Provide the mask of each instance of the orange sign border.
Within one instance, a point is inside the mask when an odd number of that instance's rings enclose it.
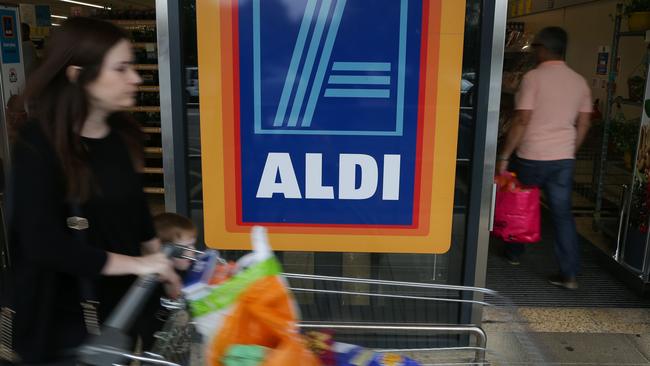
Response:
[[[424,0],[424,10],[428,12],[428,24],[423,25],[429,37],[423,39],[421,60],[427,67],[420,90],[421,98],[427,102],[420,103],[421,125],[419,148],[422,152],[420,188],[416,193],[416,207],[420,221],[414,228],[364,227],[343,226],[333,227],[305,226],[269,226],[269,232],[274,249],[296,251],[443,253],[450,248],[455,174],[455,163],[464,29],[465,1],[453,0]],[[220,249],[249,249],[249,225],[238,225],[237,184],[234,174],[237,162],[236,142],[239,138],[238,119],[235,108],[237,95],[234,91],[238,71],[234,56],[240,52],[230,30],[236,20],[236,0],[223,0],[217,1],[197,0],[197,14],[201,108],[201,127],[205,238],[208,246]]]

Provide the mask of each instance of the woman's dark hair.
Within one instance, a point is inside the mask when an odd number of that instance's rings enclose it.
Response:
[[[88,199],[92,190],[90,168],[87,161],[87,152],[80,135],[90,109],[90,98],[86,90],[87,85],[97,79],[101,71],[104,59],[109,50],[121,41],[130,39],[125,32],[113,24],[92,18],[77,17],[70,19],[54,30],[46,50],[46,56],[40,66],[30,76],[25,93],[27,102],[29,117],[38,121],[56,153],[61,165],[66,184],[68,199],[83,201]],[[108,121],[111,129],[119,133],[129,149],[136,171],[143,167],[142,133],[129,113],[119,112],[109,116]],[[67,76],[68,66],[76,66],[80,67],[77,79],[73,83]]]

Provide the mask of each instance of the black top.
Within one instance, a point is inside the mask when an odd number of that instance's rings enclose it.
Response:
[[[140,255],[141,242],[152,239],[155,234],[142,183],[142,176],[135,171],[128,150],[119,133],[112,131],[106,137],[99,139],[82,139],[88,150],[94,190],[92,196],[81,208],[89,223],[87,244],[79,242],[66,226],[66,219],[70,214],[70,204],[66,202],[63,174],[53,149],[39,126],[32,121],[23,128],[13,148],[10,194],[10,239],[15,281],[14,294],[14,347],[25,363],[51,361],[65,351],[81,345],[86,335],[80,303],[83,299],[79,289],[79,278],[89,278],[95,282],[95,294],[100,302],[100,314],[107,314],[132,283],[132,276],[104,277],[99,275],[107,259],[107,251],[134,256]]]

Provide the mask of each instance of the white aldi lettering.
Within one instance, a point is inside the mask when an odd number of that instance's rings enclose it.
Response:
[[[365,200],[376,196],[379,180],[379,167],[374,157],[364,154],[339,154],[338,189],[338,200]],[[289,153],[271,152],[267,157],[259,183],[256,198],[272,198],[276,194],[280,195],[287,199],[299,199],[303,198],[291,157]],[[335,199],[334,187],[323,185],[323,154],[317,153],[306,153],[304,159],[305,165],[304,190],[306,199]],[[384,154],[383,159],[382,190],[382,200],[388,201],[399,200],[400,194],[400,176],[401,156],[396,154]],[[361,172],[358,178],[356,172]]]

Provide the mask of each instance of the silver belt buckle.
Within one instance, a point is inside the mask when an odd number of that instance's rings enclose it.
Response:
[[[78,230],[84,230],[88,229],[89,225],[88,221],[85,217],[71,216],[73,217],[68,217],[66,221],[67,222],[67,226],[71,229]]]

